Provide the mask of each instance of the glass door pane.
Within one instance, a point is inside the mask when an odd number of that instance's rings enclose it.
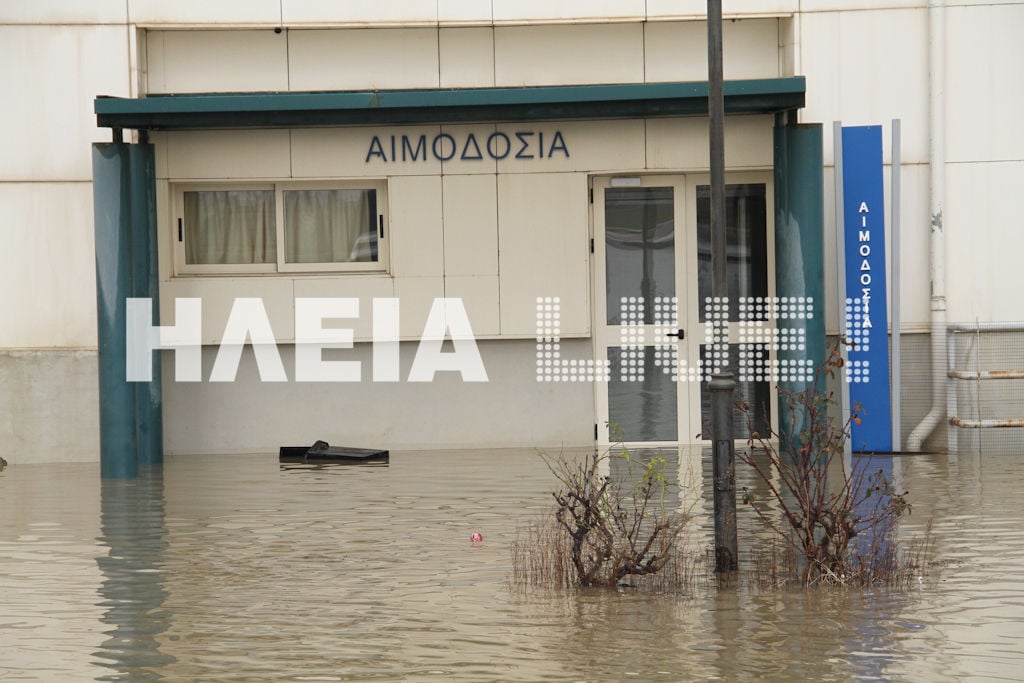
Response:
[[[678,442],[682,432],[680,419],[688,419],[687,411],[680,408],[688,393],[678,387],[676,365],[680,350],[678,293],[685,262],[680,255],[686,241],[676,238],[676,228],[681,218],[682,178],[653,177],[631,178],[628,186],[616,186],[616,179],[595,180],[595,305],[597,313],[595,336],[596,354],[609,362],[609,383],[596,387],[600,440],[631,443]]]
[[[661,367],[655,365],[655,348],[650,345],[634,348],[609,348],[610,374],[608,389],[609,421],[613,425],[610,441],[637,442],[678,441],[677,386],[673,377],[663,372]]]
[[[727,269],[730,322],[739,320],[739,297],[768,297],[766,184],[731,184],[726,186]],[[711,294],[712,281],[711,260],[710,186],[700,184],[697,188],[697,240],[699,321],[703,324],[706,319],[703,303]]]
[[[629,298],[638,298],[645,303],[642,320],[644,324],[653,324],[654,301],[656,297],[675,297],[675,285],[673,187],[640,187],[636,188],[608,188],[605,192],[605,272],[607,321],[609,325],[622,325],[622,302]]]
[[[771,395],[769,383],[744,379],[739,367],[744,358],[767,358],[768,350],[764,344],[748,343],[737,332],[740,321],[760,327],[769,325],[768,240],[767,183],[747,183],[726,185],[726,242],[727,260],[729,341],[728,366],[736,382],[736,400],[746,401],[750,408],[750,416],[737,412],[734,421],[734,434],[737,439],[747,439],[752,430],[765,435],[771,423]],[[698,185],[696,189],[697,247],[697,306],[699,323],[708,320],[704,303],[711,295],[712,280],[711,259],[710,186]],[[702,438],[710,439],[710,403],[707,378],[700,384],[701,425]],[[702,344],[699,353],[704,368],[714,367],[709,348]],[[741,298],[751,304],[741,311]]]

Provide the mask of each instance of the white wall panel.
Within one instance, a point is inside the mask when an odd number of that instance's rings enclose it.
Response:
[[[170,178],[225,179],[286,178],[290,175],[289,132],[285,130],[235,130],[231,131],[196,131],[167,133],[164,137],[166,148],[168,174]]]
[[[411,175],[441,174],[441,163],[432,154],[433,141],[441,131],[440,126],[407,126],[382,128],[360,127],[313,129],[296,129],[291,132],[293,176],[297,178],[320,177],[377,177]],[[379,149],[373,142],[375,135],[379,143]],[[384,156],[370,153],[383,152]]]
[[[1024,306],[1021,302],[1021,293],[1024,289],[1024,270],[1020,265],[1020,254],[1024,252],[1024,233],[1021,229],[1019,202],[1015,201],[1024,186],[1024,161],[1011,162],[947,164],[947,194],[944,217],[944,228],[946,232],[948,319],[955,322],[992,321],[1024,321]]]
[[[359,298],[359,315],[357,319],[332,321],[324,326],[333,326],[353,330],[355,341],[368,341],[372,339],[373,298],[391,298],[395,296],[395,281],[391,276],[369,275],[347,275],[334,277],[295,277],[294,282],[294,298]]]
[[[649,119],[646,125],[646,137],[648,168],[671,170],[706,170],[708,166],[708,137],[707,120],[704,116],[666,119]],[[727,168],[770,168],[773,163],[773,118],[769,116],[727,116],[725,130],[725,159]]]
[[[708,76],[707,61],[707,24],[703,21],[675,21],[645,23],[645,81],[650,82],[679,81],[706,81]],[[726,56],[723,50],[723,61]]]
[[[457,87],[482,87],[493,86],[495,82],[494,65],[494,30],[485,26],[484,28],[441,28],[439,35],[440,86],[444,88]]]
[[[444,176],[443,181],[444,246],[444,271],[446,276],[498,275],[498,265],[497,183],[495,175],[475,175],[471,176]]]
[[[148,93],[244,92],[255,91],[286,91],[288,87],[288,37],[283,33],[277,34],[269,30],[200,31],[149,31],[146,39],[148,88]]]
[[[4,151],[0,156],[0,180],[90,180],[92,175],[90,142],[110,142],[110,130],[96,128],[93,100],[98,95],[127,96],[130,90],[127,45],[127,28],[123,26],[0,26],[0,79],[0,91],[8,94],[0,111],[0,128],[7,132]]]
[[[432,88],[439,87],[438,29],[344,29],[340,30],[292,30],[288,32],[290,48],[290,88],[297,91]]]
[[[339,2],[335,0],[280,0],[283,20],[286,25],[333,25],[368,24],[436,24],[438,12],[437,0],[389,0],[385,2]]]
[[[391,179],[389,183],[391,271],[396,278],[406,277],[443,276],[444,254],[441,180],[440,176],[405,176]]]
[[[501,27],[495,29],[495,57],[496,85],[503,86],[643,82],[643,29],[640,23],[625,24],[599,24]]]
[[[774,16],[790,14],[799,11],[801,6],[800,0],[730,0],[723,4],[723,17],[748,16]],[[646,0],[646,11],[648,19],[679,18],[705,18],[707,14],[707,5],[706,0]]]
[[[705,22],[653,22],[645,25],[645,81],[650,82],[679,81],[707,81],[707,26]],[[775,78],[779,76],[778,55],[778,19],[747,19],[725,22],[723,26],[723,70],[725,79]]]
[[[127,20],[125,0],[93,0],[89,2],[78,0],[52,0],[29,2],[13,0],[0,3],[0,24],[24,23],[29,24],[82,24],[123,23]]]
[[[922,10],[879,10],[853,12],[813,13],[801,15],[802,63],[807,79],[807,105],[801,114],[802,120],[826,122],[841,120],[847,125],[888,124],[894,117],[902,120],[904,163],[927,162],[928,126],[928,75],[927,12]],[[825,163],[832,164],[832,126],[826,124],[823,139]],[[884,159],[890,161],[889,137],[884,135]]]
[[[563,21],[596,20],[604,21],[641,20],[645,13],[645,0],[491,0],[495,23],[516,23],[526,21]]]
[[[128,0],[129,15],[132,23],[149,26],[165,24],[176,25],[198,24],[203,25],[217,24],[240,25],[266,24],[270,27],[279,25],[281,14],[280,0],[177,0],[170,2],[163,0]]]
[[[508,156],[497,163],[499,172],[549,173],[554,172],[641,169],[645,166],[644,123],[641,119],[623,120],[570,121],[549,123],[525,122],[514,124],[499,124],[498,131],[506,135],[510,142]],[[561,133],[561,140],[556,134]]]
[[[496,336],[500,333],[500,324],[499,277],[495,276],[445,276],[445,296],[451,298],[461,298],[474,334],[477,338]]]
[[[440,277],[396,277],[394,283],[395,295],[399,302],[400,335],[402,339],[413,340],[419,340],[424,330],[424,326],[433,304],[434,300],[445,297],[444,286],[444,279]]]
[[[918,8],[927,7],[929,0],[843,0],[840,4],[834,0],[800,0],[800,10],[804,12],[826,12],[860,10],[871,10],[901,8]]]
[[[924,329],[930,320],[929,281],[929,241],[930,227],[929,204],[929,168],[927,164],[902,165],[901,182],[901,228],[900,232],[901,248],[901,316],[903,325]],[[887,207],[891,205],[890,166],[885,168],[885,199]],[[892,244],[892,225],[887,214],[887,244]]]
[[[491,3],[478,0],[437,0],[438,21],[441,25],[467,23],[490,23],[492,19],[492,12]]]
[[[170,189],[170,184],[158,177],[156,181],[157,223],[156,228],[157,232],[158,268],[157,276],[160,281],[168,280],[174,272],[174,267],[177,213],[174,207]]]
[[[802,75],[800,30],[801,24],[799,17],[792,16],[778,19],[779,25],[779,75],[783,77]]]
[[[947,115],[947,161],[1024,160],[1024,128],[1021,124],[1021,112],[1024,108],[1024,49],[1021,45],[1021,33],[1024,28],[1024,3],[1009,5],[996,5],[981,7],[950,7],[947,11],[947,84],[946,89]]]
[[[241,297],[261,299],[275,337],[280,342],[294,339],[294,293],[292,280],[288,278],[248,278],[223,277],[219,278],[178,278],[160,283],[160,310],[161,326],[175,325],[175,298],[199,297],[202,302],[202,340],[204,344],[219,344],[236,298]],[[291,369],[286,367],[289,377],[292,377]]]
[[[587,176],[583,174],[502,174],[498,179],[501,334],[531,337],[536,335],[536,297],[559,297],[561,301],[561,331],[565,336],[589,333],[590,306],[589,301],[589,241]]]
[[[164,179],[168,178],[168,150],[166,134],[162,131],[152,131],[150,134],[150,142],[154,147],[154,160],[156,179]]]
[[[0,206],[4,207],[4,218],[0,223],[0,240],[5,246],[0,252],[0,301],[0,347],[96,347],[96,303],[92,188],[90,183],[0,183]]]

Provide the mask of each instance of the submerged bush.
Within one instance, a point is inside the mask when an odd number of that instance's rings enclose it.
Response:
[[[614,448],[602,453],[596,451],[582,458],[545,457],[545,461],[561,487],[552,493],[555,504],[551,516],[527,527],[513,545],[513,575],[516,582],[560,586],[607,587],[658,583],[643,580],[663,572],[675,582],[687,582],[693,574],[692,565],[679,554],[677,544],[689,516],[666,507],[665,495],[668,484],[663,472],[666,459],[657,455],[644,459],[634,456],[626,448]]]
[[[780,566],[805,586],[820,582],[866,585],[899,581],[907,571],[913,571],[921,559],[918,553],[903,554],[896,533],[900,518],[911,510],[906,491],[897,491],[883,470],[867,459],[858,459],[848,467],[843,455],[851,424],[859,422],[859,405],[844,423],[838,423],[829,412],[836,405],[832,394],[820,392],[814,383],[799,393],[779,388],[779,399],[787,407],[788,429],[762,434],[752,431],[749,450],[737,453],[737,460],[751,467],[767,491],[764,501],[745,488],[743,500],[776,535],[788,551],[774,554],[771,565],[776,573]],[[819,378],[830,376],[843,364],[837,343],[819,372]],[[743,404],[740,408],[750,416],[750,406]]]

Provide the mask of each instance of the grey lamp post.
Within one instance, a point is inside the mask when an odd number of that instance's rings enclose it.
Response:
[[[737,552],[735,477],[735,458],[733,436],[733,411],[734,379],[726,364],[728,357],[728,300],[727,247],[724,166],[724,107],[722,41],[722,0],[708,0],[708,70],[711,201],[710,214],[712,281],[712,299],[721,309],[707,311],[708,319],[713,321],[714,340],[709,349],[710,354],[725,354],[714,359],[716,371],[710,383],[711,408],[716,572],[727,572],[737,570]]]

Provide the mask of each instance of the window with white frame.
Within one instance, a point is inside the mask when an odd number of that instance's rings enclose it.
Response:
[[[383,272],[387,270],[386,225],[386,184],[383,180],[358,182],[238,184],[177,184],[174,189],[177,211],[176,272],[180,274],[229,273],[316,272],[327,271]]]

